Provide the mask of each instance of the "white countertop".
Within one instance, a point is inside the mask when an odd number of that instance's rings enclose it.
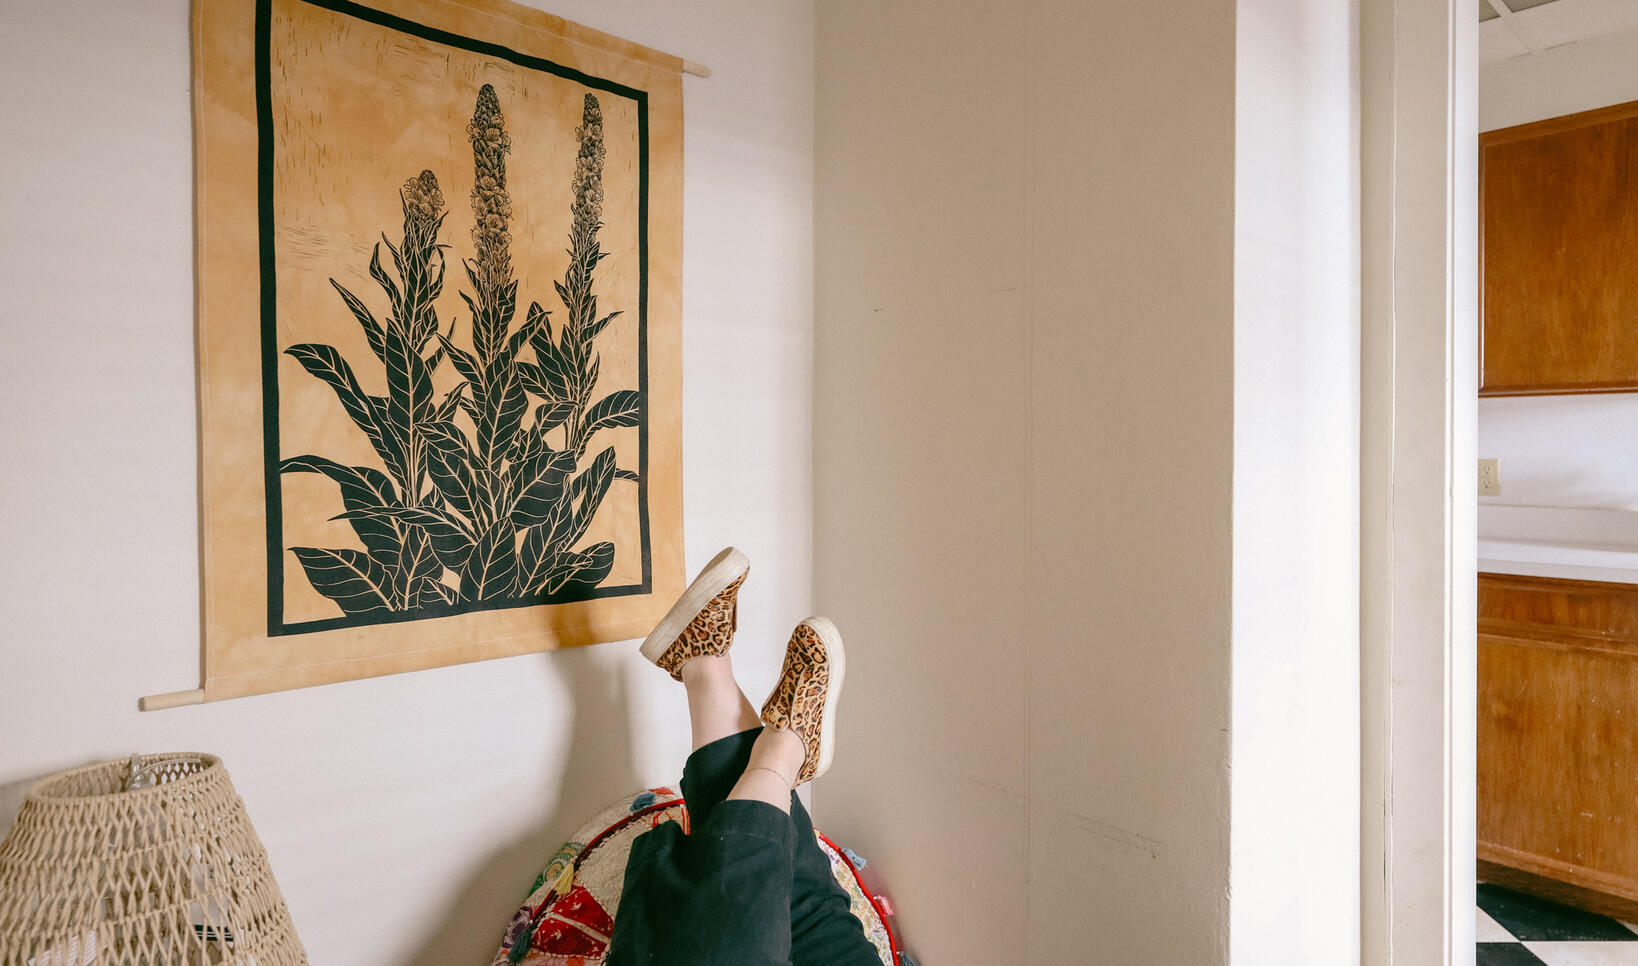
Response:
[[[1479,506],[1478,570],[1484,572],[1631,583],[1638,583],[1638,511],[1604,509],[1512,506],[1488,504]]]

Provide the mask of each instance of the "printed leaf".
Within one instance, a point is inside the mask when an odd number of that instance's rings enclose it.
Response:
[[[548,316],[543,321],[540,327],[532,332],[530,338],[530,344],[534,349],[538,359],[544,360],[546,356],[556,352],[554,335],[550,321]]]
[[[484,527],[506,519],[511,499],[511,489],[505,473],[492,470],[480,460],[472,466],[473,475],[481,505],[480,515],[484,521],[476,528],[481,531]]]
[[[407,300],[413,293],[409,287],[411,275],[407,267],[405,258],[399,248],[393,245],[383,232],[381,239],[388,248],[397,272],[400,278],[405,280],[406,288],[403,294]]]
[[[546,382],[544,373],[536,364],[519,361],[515,366],[519,380],[526,391],[548,400],[553,399],[553,392]]]
[[[525,322],[509,337],[500,358],[510,361],[514,359],[524,343],[531,340],[535,331],[545,326],[547,314],[536,302],[531,302]]]
[[[584,338],[588,341],[595,339],[613,319],[623,314],[621,311],[616,311],[605,316],[588,326],[585,331]]]
[[[583,401],[588,399],[597,382],[600,369],[600,355],[591,359],[581,378],[579,393],[576,398]]]
[[[431,279],[423,298],[424,309],[413,333],[413,338],[423,344],[437,332],[437,317],[432,305],[442,292],[446,264],[440,247],[436,252],[439,258],[436,273]],[[443,219],[441,215],[437,222],[441,226]]]
[[[461,573],[461,597],[468,600],[487,600],[511,595],[515,588],[518,566],[515,542],[515,530],[507,523],[501,522],[485,530]]]
[[[549,345],[553,342],[553,332],[550,320],[550,312],[546,310],[537,302],[531,301],[527,314],[529,324],[528,333],[528,340],[532,346],[538,347],[542,342]]]
[[[571,495],[575,508],[573,526],[569,543],[575,542],[585,533],[597,511],[613,479],[615,467],[614,449],[610,447],[599,453],[589,468],[574,479],[571,485]]]
[[[370,467],[348,467],[322,457],[306,455],[286,459],[280,463],[280,473],[320,473],[338,484],[346,510],[354,510],[399,505],[398,494],[386,475]],[[401,548],[402,538],[399,525],[390,519],[361,517],[349,521],[373,559],[387,567],[397,567]]]
[[[379,257],[380,245],[373,247],[369,270],[371,275],[377,282],[388,296],[392,307],[392,314],[397,317],[402,317],[403,305],[402,296],[397,287],[383,269]],[[389,241],[388,248],[393,248]],[[396,259],[397,251],[393,250]]]
[[[425,607],[437,604],[454,604],[459,597],[455,590],[440,580],[431,578],[421,580],[416,589],[419,606]]]
[[[564,423],[574,412],[574,403],[566,401],[559,401],[539,406],[535,410],[535,425],[542,432],[549,431]]]
[[[523,598],[534,597],[549,593],[546,587],[553,574],[558,572],[560,563],[569,552],[561,551],[547,551],[534,556],[530,556],[531,547],[527,537],[520,555],[520,565],[517,575],[517,582],[514,592],[515,596]]]
[[[378,359],[385,361],[385,338],[381,327],[367,307],[352,293],[332,277],[328,280],[341,296],[346,305],[364,331],[369,344]]]
[[[573,308],[575,304],[575,300],[569,291],[565,288],[564,284],[554,280],[553,285],[560,299],[570,310],[572,315]],[[572,274],[574,268],[572,261],[569,270]]]
[[[505,342],[507,330],[515,313],[515,297],[517,284],[515,280],[498,287],[492,293],[492,301],[481,302],[474,314],[473,344],[478,358],[487,363],[496,359],[501,353]]]
[[[570,387],[577,384],[578,374],[574,365],[555,347],[548,346],[543,352],[540,340],[536,339],[534,346],[539,364],[539,370],[547,390],[538,394],[547,399],[569,400],[573,398]]]
[[[331,519],[382,518],[395,519],[420,528],[425,531],[436,555],[447,568],[459,570],[471,553],[476,541],[466,528],[453,519],[444,511],[434,507],[416,506],[412,507],[390,507],[349,511]]]
[[[369,396],[369,400],[377,417],[386,449],[382,454],[383,460],[389,471],[401,482],[412,479],[419,479],[419,471],[412,477],[409,465],[410,441],[400,426],[396,424],[388,414],[389,402],[387,398],[382,396]]]
[[[331,386],[347,413],[366,435],[389,467],[402,466],[402,455],[382,427],[383,416],[373,398],[365,394],[346,361],[334,347],[322,344],[299,344],[286,349],[285,353],[296,359],[308,372]]]
[[[452,420],[455,413],[458,409],[464,392],[467,387],[468,383],[460,383],[447,394],[445,398],[434,411],[432,422],[446,422]]]
[[[290,549],[301,563],[312,586],[337,604],[345,614],[357,614],[380,610],[392,610],[390,577],[388,571],[363,551],[348,549],[324,549],[296,547]]]
[[[478,362],[468,353],[456,346],[443,333],[438,333],[437,337],[441,345],[448,354],[461,376],[473,385],[475,391],[482,384],[483,380]]]
[[[531,460],[541,452],[548,448],[544,440],[544,431],[536,425],[532,425],[525,430],[515,435],[510,449],[506,455],[508,466],[507,475],[515,474],[518,468]]]
[[[425,581],[436,581],[444,570],[423,530],[410,528],[405,538],[399,565],[394,573],[395,587],[403,609],[412,609],[421,605],[420,594]]]
[[[520,570],[518,580],[518,594],[523,595],[541,592],[548,575],[551,571],[559,554],[566,550],[573,517],[567,494],[549,510],[545,523],[525,529],[520,554]]]
[[[527,397],[509,366],[499,372],[490,372],[496,379],[485,387],[485,405],[481,408],[477,420],[477,449],[480,461],[492,471],[498,470],[500,462],[506,455],[528,406]]]
[[[397,326],[389,326],[386,336],[386,373],[389,390],[387,412],[392,430],[405,452],[419,457],[422,427],[432,416],[432,385],[430,373],[416,346],[411,345]],[[406,465],[407,478],[402,481],[407,489],[416,489],[421,467]]]
[[[374,409],[346,361],[334,347],[322,344],[298,344],[285,349],[285,354],[292,356],[311,374],[330,385],[355,423],[373,438],[380,433]]]
[[[640,482],[640,475],[634,471],[618,467],[615,471],[614,478],[618,480],[623,480],[633,482]]]
[[[638,425],[641,413],[641,393],[634,390],[619,390],[605,397],[586,411],[582,440],[603,428],[629,427]]]
[[[555,554],[547,563],[536,584],[535,593],[556,594],[572,583],[594,586],[606,578],[612,567],[615,551],[614,545],[609,542],[601,542],[581,552],[568,551]]]
[[[473,320],[472,324],[474,333],[473,341],[476,346],[476,333],[480,322],[480,318],[485,312],[471,295],[464,291],[458,291],[459,295],[469,310],[469,317]],[[477,283],[470,265],[466,265],[468,276],[473,282],[473,287],[477,288]]]
[[[480,503],[476,484],[471,469],[473,459],[466,437],[450,422],[438,421],[427,424],[424,431],[429,446],[428,469],[435,486],[454,508],[471,520],[478,522],[476,510]]]
[[[565,482],[575,466],[574,455],[568,451],[543,450],[522,466],[514,485],[515,498],[509,512],[509,518],[520,527],[546,522],[555,506],[562,501]]]
[[[569,582],[586,584],[595,586],[603,581],[611,571],[615,556],[615,546],[612,542],[604,541],[593,545],[580,553],[581,565],[569,578]]]

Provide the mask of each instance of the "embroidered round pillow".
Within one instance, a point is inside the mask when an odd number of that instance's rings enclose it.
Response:
[[[681,795],[669,788],[652,788],[610,805],[583,826],[551,857],[524,903],[511,920],[492,966],[595,966],[605,961],[631,847],[637,836],[663,822],[678,821],[687,829],[687,810]],[[849,895],[852,910],[886,966],[898,966],[899,942],[888,923],[886,907],[862,885],[854,859],[817,832],[818,843],[829,859],[837,881]]]

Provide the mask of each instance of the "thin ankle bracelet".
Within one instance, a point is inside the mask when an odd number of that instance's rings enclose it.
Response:
[[[760,770],[774,774],[782,780],[788,788],[794,788],[794,785],[788,777],[774,769],[766,766],[750,766],[745,769],[744,773]]]

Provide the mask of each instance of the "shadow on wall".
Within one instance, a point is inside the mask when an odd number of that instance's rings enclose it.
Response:
[[[567,736],[541,735],[542,745],[567,740],[567,759],[553,811],[531,834],[496,848],[476,862],[465,883],[455,890],[443,918],[410,949],[390,960],[414,966],[476,966],[492,962],[509,920],[552,855],[580,825],[612,801],[637,789],[638,781],[630,739],[629,695],[618,664],[597,660],[590,647],[539,655],[553,662],[566,679],[565,692],[575,704]],[[518,787],[517,795],[545,794],[546,790]]]
[[[34,784],[46,776],[42,775],[9,783],[0,783],[0,840],[8,833],[18,814],[29,789]]]

